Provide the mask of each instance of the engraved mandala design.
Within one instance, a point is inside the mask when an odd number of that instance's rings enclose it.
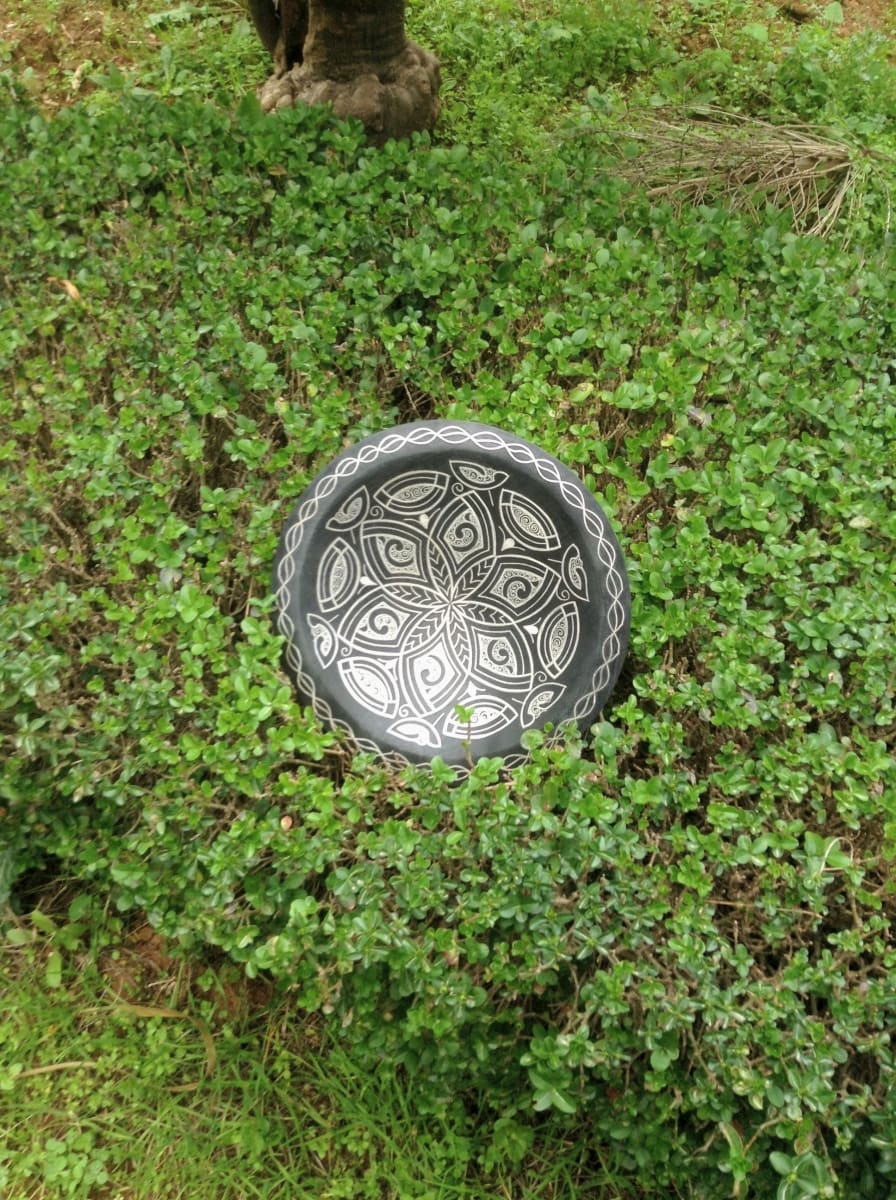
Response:
[[[337,718],[318,688],[324,671],[331,697],[341,690],[361,727],[363,711],[393,748],[393,759],[432,757],[466,740],[472,744],[515,727],[517,733],[546,721],[581,720],[591,715],[597,697],[615,677],[625,645],[624,571],[612,536],[587,496],[553,460],[489,427],[418,424],[368,441],[341,459],[312,486],[282,536],[275,573],[279,628],[287,637],[286,659],[298,683],[324,721],[349,733],[360,748],[382,754],[380,747]],[[365,470],[383,456],[436,442],[443,450],[438,458],[405,459],[392,476]],[[535,468],[555,512],[547,512],[538,487],[529,488],[513,465]],[[594,586],[608,617],[600,643],[594,647]],[[464,457],[466,446],[507,459],[508,470]],[[322,549],[299,568],[297,564],[309,526]],[[595,665],[586,688],[569,682],[582,658]],[[588,564],[598,565],[599,579],[591,585]],[[572,517],[558,529],[557,508]],[[301,605],[293,603],[295,586],[301,590]],[[507,756],[508,766],[525,756]]]
[[[388,735],[437,752],[446,738],[493,735],[515,722],[528,728],[561,699],[566,689],[559,679],[576,652],[581,634],[580,606],[588,599],[580,549],[562,543],[552,517],[532,500],[507,485],[507,474],[451,458],[443,470],[417,469],[398,474],[371,494],[363,484],[350,494],[325,526],[333,537],[320,559],[314,583],[317,609],[305,615],[317,657],[324,667],[334,666],[346,691],[359,706],[388,721]],[[460,705],[473,713],[469,724],[460,723],[455,709]]]

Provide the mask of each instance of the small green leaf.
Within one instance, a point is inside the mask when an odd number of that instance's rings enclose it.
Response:
[[[35,933],[30,929],[18,927],[12,927],[6,931],[5,936],[8,943],[13,946],[20,947],[30,944],[35,940]]]
[[[48,955],[45,971],[45,981],[48,988],[55,989],[60,988],[62,981],[62,958],[60,952],[54,950]]]
[[[24,1063],[13,1062],[6,1067],[0,1067],[0,1092],[6,1092],[11,1091],[15,1084],[16,1079],[23,1069]]]
[[[650,1059],[651,1066],[654,1071],[661,1073],[665,1071],[673,1060],[674,1055],[665,1050],[660,1048],[656,1048],[651,1052]]]
[[[783,1108],[786,1102],[786,1097],[781,1088],[774,1084],[769,1084],[766,1090],[766,1094],[770,1104],[777,1108]]]
[[[92,900],[90,895],[82,893],[73,900],[69,907],[68,916],[71,921],[77,921],[84,917],[90,911]]]
[[[30,915],[31,922],[38,931],[46,935],[53,935],[57,930],[56,923],[48,916],[39,910],[35,910]]]
[[[769,1162],[776,1172],[783,1176],[787,1176],[793,1170],[793,1160],[788,1156],[780,1152],[774,1151],[769,1156]]]
[[[743,31],[746,36],[760,43],[767,43],[769,38],[768,26],[760,22],[750,22],[743,27]]]
[[[572,1114],[576,1112],[576,1105],[569,1096],[555,1088],[551,1087],[544,1091],[537,1093],[534,1106],[537,1111],[544,1111],[550,1108],[554,1108],[563,1113]]]

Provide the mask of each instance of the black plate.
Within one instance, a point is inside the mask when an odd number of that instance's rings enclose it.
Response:
[[[621,549],[601,509],[571,471],[539,448],[497,428],[468,422],[432,421],[399,426],[368,438],[338,456],[303,493],[281,532],[273,573],[278,629],[286,637],[285,664],[299,692],[326,726],[343,731],[358,748],[399,762],[426,762],[437,756],[459,768],[481,755],[503,757],[509,767],[524,761],[520,738],[525,730],[573,720],[583,727],[592,721],[611,692],[625,657],[630,619],[630,594]]]

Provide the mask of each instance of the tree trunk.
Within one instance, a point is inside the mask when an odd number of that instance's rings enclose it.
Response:
[[[360,118],[374,144],[432,127],[438,115],[439,66],[436,58],[405,37],[405,0],[278,0],[249,0],[250,10],[261,39],[275,59],[276,73],[259,91],[262,106],[267,112],[297,103],[331,104],[336,116]]]
[[[283,74],[293,66],[302,62],[304,44],[308,31],[308,0],[248,0],[249,11],[259,37],[265,47],[272,56],[278,73]]]

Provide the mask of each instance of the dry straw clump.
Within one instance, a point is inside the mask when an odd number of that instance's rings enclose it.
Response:
[[[826,237],[843,217],[849,224],[872,182],[879,183],[887,201],[886,223],[889,228],[889,194],[881,167],[889,157],[864,147],[853,146],[824,130],[797,124],[775,124],[717,108],[653,111],[640,115],[638,121],[622,131],[621,140],[637,148],[622,155],[621,175],[647,189],[649,195],[684,204],[724,202],[758,216],[767,204],[792,210],[796,230]]]

